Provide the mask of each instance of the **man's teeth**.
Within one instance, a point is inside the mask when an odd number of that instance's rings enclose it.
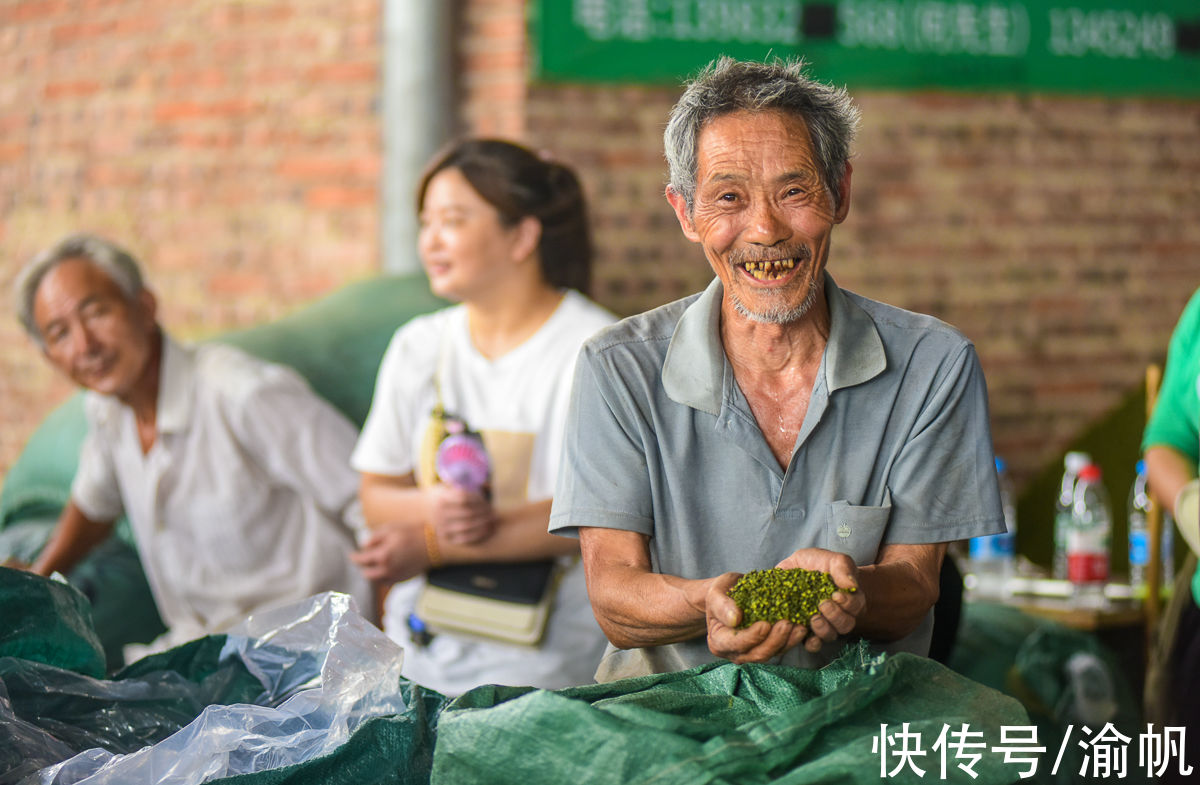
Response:
[[[743,267],[754,277],[760,280],[772,280],[783,276],[795,266],[795,260],[790,258],[781,260],[746,262]]]

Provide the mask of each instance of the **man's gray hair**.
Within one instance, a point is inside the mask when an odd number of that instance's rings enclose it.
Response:
[[[24,329],[39,346],[44,346],[43,338],[34,318],[34,303],[38,288],[46,275],[58,265],[68,260],[80,258],[86,259],[99,268],[114,281],[128,300],[133,301],[144,288],[143,278],[137,261],[130,253],[107,240],[94,235],[80,233],[67,236],[32,258],[18,274],[14,288],[18,318]]]
[[[813,80],[805,72],[806,64],[802,59],[774,60],[767,62],[740,61],[724,56],[711,62],[690,82],[672,110],[664,135],[664,147],[669,169],[669,188],[684,198],[689,212],[693,209],[698,173],[697,139],[707,123],[720,116],[739,111],[779,111],[801,117],[807,126],[823,183],[831,195],[835,208],[840,206],[842,177],[850,155],[850,147],[858,127],[860,114],[846,90]]]

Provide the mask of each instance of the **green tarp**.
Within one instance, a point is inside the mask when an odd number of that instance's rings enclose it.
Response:
[[[1009,761],[993,747],[1002,746],[1001,729],[1041,727],[1037,777],[1024,781],[1045,782],[1055,752],[1046,718],[1032,718],[1021,702],[924,657],[877,654],[862,643],[819,672],[764,665],[715,664],[687,671],[555,691],[495,686],[477,687],[446,706],[445,697],[398,678],[395,689],[404,697],[404,712],[369,718],[344,742],[322,756],[211,781],[229,785],[460,784],[745,785],[761,783],[1016,782],[1027,765]],[[7,620],[35,616],[41,620],[0,641],[0,709],[7,700],[13,712],[0,718],[0,782],[10,782],[94,745],[123,753],[161,742],[194,719],[208,705],[261,702],[264,683],[228,654],[233,637],[209,636],[134,663],[108,679],[93,678],[102,663],[83,598],[70,587],[11,570],[0,570],[0,598]],[[1062,663],[1083,641],[1055,644],[1035,634],[1015,657],[996,641],[979,635],[979,664],[988,665],[984,653],[999,652],[992,671],[1025,674],[1027,690],[1052,701],[1063,696]],[[30,728],[51,734],[56,742],[38,748]],[[296,661],[301,678],[319,665],[306,666],[303,653]],[[1014,637],[999,618],[994,628],[1006,640]]]
[[[897,783],[939,781],[938,753],[931,749],[945,728],[958,732],[964,723],[989,747],[999,743],[1001,726],[1029,726],[1028,716],[1016,700],[967,679],[930,660],[912,655],[875,656],[862,644],[818,672],[776,666],[719,664],[686,671],[550,692],[528,688],[480,687],[463,695],[444,710],[439,721],[432,782],[450,785],[561,785],[566,782],[593,785],[754,785],[758,783],[878,783],[883,765],[897,773],[888,780]],[[953,782],[998,783],[1016,781],[1020,768],[1005,764],[1002,756],[986,750],[973,766],[976,780],[955,767],[969,762],[949,755],[947,772]],[[907,733],[920,733],[925,755],[913,759],[925,773],[921,776],[890,755],[892,736],[907,724]],[[889,753],[885,759],[877,746],[882,738]]]
[[[93,627],[90,604],[82,594],[65,583],[47,580],[26,572],[0,567],[0,659],[13,658],[51,665],[95,677],[103,676],[105,663],[102,647]]]
[[[256,773],[235,776],[212,781],[221,785],[423,785],[430,782],[430,772],[433,758],[436,720],[447,699],[437,693],[406,682],[400,686],[408,708],[403,714],[370,719],[357,729],[348,741],[331,754],[302,763]]]
[[[283,765],[295,748],[265,754],[251,769],[242,762],[235,767],[232,755],[254,758],[264,751],[230,746],[229,769],[206,753],[170,772],[174,782],[198,782],[201,771],[252,771],[205,781],[249,785],[416,785],[429,782],[437,715],[448,699],[399,677],[398,658],[391,678],[392,644],[361,618],[338,615],[337,602],[314,597],[312,607],[252,645],[238,636],[210,635],[140,660],[104,679],[103,660],[86,599],[70,585],[0,567],[0,785],[17,782],[93,748],[125,756],[152,745],[179,746],[193,753],[212,732],[210,749],[221,749],[230,724],[195,722],[209,706],[282,707],[270,731],[260,715],[247,711],[246,733],[275,734],[276,744],[314,743],[313,733],[328,738],[319,722],[348,723],[360,708],[376,704],[374,684],[403,699],[403,711],[370,717],[330,753]],[[155,782],[165,759],[173,765],[180,758],[169,750],[150,765],[125,767],[101,781],[126,785]],[[317,677],[326,691],[318,700],[344,719],[327,718],[324,709],[314,709],[313,680]],[[306,647],[318,637],[325,618],[333,619],[321,651]],[[304,691],[313,696],[289,711],[290,698]],[[68,774],[68,780],[95,767],[86,761]]]

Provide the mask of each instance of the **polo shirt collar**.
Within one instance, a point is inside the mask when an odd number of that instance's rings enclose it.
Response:
[[[664,362],[662,380],[667,395],[676,402],[718,416],[722,405],[723,381],[727,362],[720,339],[720,316],[723,288],[719,278],[715,279],[684,311],[673,333]],[[882,341],[872,319],[860,306],[850,300],[826,271],[824,275],[824,289],[831,315],[830,333],[823,359],[826,385],[830,392],[862,383],[883,372],[887,363]]]
[[[156,426],[159,433],[175,432],[185,429],[192,418],[194,381],[196,373],[194,355],[191,350],[177,343],[163,331],[162,336],[163,340],[156,418]]]
[[[826,382],[830,392],[864,383],[882,373],[888,367],[882,339],[871,316],[840,289],[826,271],[825,276],[825,292],[831,315],[831,330],[824,357]]]
[[[723,294],[723,287],[719,278],[714,278],[708,287],[685,310],[677,324],[668,347],[662,372],[663,385],[668,396],[676,402],[718,416],[721,408],[724,370],[726,361],[720,338],[720,310]]]

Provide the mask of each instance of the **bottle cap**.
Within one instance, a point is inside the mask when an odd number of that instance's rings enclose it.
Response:
[[[1101,469],[1098,465],[1089,463],[1080,470],[1079,475],[1079,479],[1085,481],[1099,481],[1102,477],[1102,473]]]
[[[1078,474],[1087,465],[1091,463],[1091,458],[1088,453],[1080,451],[1072,451],[1067,453],[1064,458],[1064,465],[1067,470],[1073,473]]]

